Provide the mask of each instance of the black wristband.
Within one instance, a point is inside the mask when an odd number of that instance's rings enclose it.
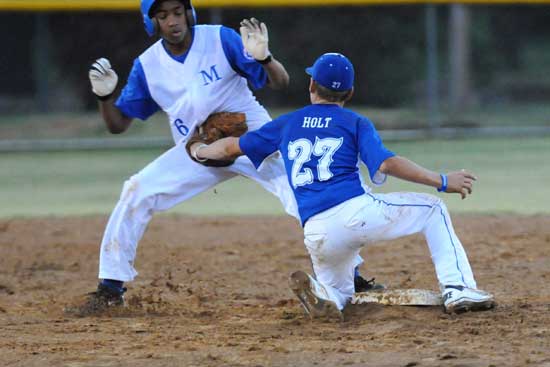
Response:
[[[111,93],[105,96],[102,96],[96,95],[97,99],[101,101],[105,101],[109,100],[113,95],[114,93],[115,92]]]
[[[256,59],[257,62],[263,65],[265,65],[269,63],[273,60],[272,55],[270,55],[263,60],[258,60]]]

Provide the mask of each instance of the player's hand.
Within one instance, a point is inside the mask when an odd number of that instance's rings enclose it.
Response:
[[[102,98],[109,97],[114,91],[117,85],[118,81],[118,77],[116,73],[112,68],[110,63],[108,59],[104,58],[100,58],[94,62],[90,68],[89,73],[89,77],[92,87],[92,92],[101,99]]]
[[[459,193],[464,200],[468,194],[472,194],[473,184],[477,179],[473,174],[465,170],[460,170],[462,171],[452,172],[447,174],[447,180],[448,180],[446,193]]]
[[[246,52],[255,59],[259,61],[262,61],[266,59],[270,56],[270,52],[268,48],[269,37],[267,28],[263,21],[261,24],[256,18],[251,18],[251,20],[245,19],[240,23],[240,33]]]
[[[200,142],[195,142],[189,146],[189,151],[192,158],[199,162],[204,162],[208,159],[201,158],[197,155],[198,149],[199,151],[202,147],[207,146],[207,144]]]

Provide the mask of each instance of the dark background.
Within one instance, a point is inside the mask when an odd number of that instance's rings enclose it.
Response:
[[[212,19],[221,19],[222,24],[237,30],[241,18],[254,16],[266,23],[270,31],[270,49],[277,58],[285,64],[291,76],[291,88],[283,92],[257,92],[262,101],[270,105],[291,107],[307,103],[307,77],[303,71],[320,54],[330,51],[342,52],[351,58],[357,69],[355,104],[385,107],[417,106],[423,103],[426,73],[425,8],[421,6],[348,7],[245,9],[197,9],[199,23],[211,23]],[[0,113],[7,114],[33,111],[45,108],[51,111],[84,111],[97,108],[87,78],[88,67],[97,57],[108,57],[123,83],[135,58],[153,41],[144,32],[139,12],[81,12],[76,13],[0,13],[0,33],[3,49],[0,60]],[[546,101],[550,96],[549,64],[550,60],[550,6],[472,6],[469,33],[471,52],[469,59],[471,69],[470,100],[477,104],[537,102]],[[437,6],[438,24],[439,90],[443,103],[448,92],[448,28],[449,6]],[[40,88],[46,88],[49,97],[48,106],[41,106],[36,96]],[[36,29],[49,29],[49,39],[37,42]],[[46,75],[47,85],[39,84],[37,75]]]

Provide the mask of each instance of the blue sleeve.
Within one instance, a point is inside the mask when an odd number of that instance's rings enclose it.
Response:
[[[115,105],[125,116],[133,118],[138,118],[145,121],[148,118],[160,109],[157,103],[153,100],[149,91],[142,65],[138,59],[136,59],[128,78],[127,83],[123,89]]]
[[[379,168],[384,161],[389,158],[395,156],[395,154],[384,146],[382,141],[372,122],[366,118],[362,118],[358,119],[357,132],[358,145],[361,159],[364,162],[368,169],[371,180],[374,184],[379,185],[383,184],[387,176],[379,172]]]
[[[257,169],[267,157],[279,149],[282,128],[280,127],[283,123],[282,119],[279,118],[263,125],[260,129],[249,132],[242,136],[239,140],[240,149],[252,162]]]
[[[262,89],[266,84],[268,79],[267,74],[262,66],[251,57],[245,50],[240,36],[233,29],[222,26],[220,31],[220,35],[223,49],[226,57],[232,67],[238,74],[247,79],[254,89]]]

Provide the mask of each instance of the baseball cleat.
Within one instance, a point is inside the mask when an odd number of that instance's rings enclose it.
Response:
[[[386,289],[386,287],[382,284],[376,283],[374,278],[367,280],[360,275],[356,275],[354,278],[354,284],[355,292],[358,293],[366,292],[371,291],[377,291]]]
[[[124,297],[123,295],[127,288],[125,288],[121,291],[116,290],[100,283],[96,291],[87,294],[84,300],[79,305],[69,306],[64,309],[64,312],[70,315],[81,317],[96,315],[106,312],[106,311],[125,306]]]
[[[493,295],[487,292],[481,290],[469,288],[462,286],[457,286],[447,285],[442,293],[444,308],[447,313],[461,313],[469,311],[481,311],[493,308],[496,304]]]
[[[332,317],[336,317],[343,321],[343,313],[339,310],[335,302],[330,299],[325,288],[314,279],[306,273],[302,271],[296,271],[290,275],[289,281],[289,285],[291,289],[300,301],[306,312],[311,318]]]

